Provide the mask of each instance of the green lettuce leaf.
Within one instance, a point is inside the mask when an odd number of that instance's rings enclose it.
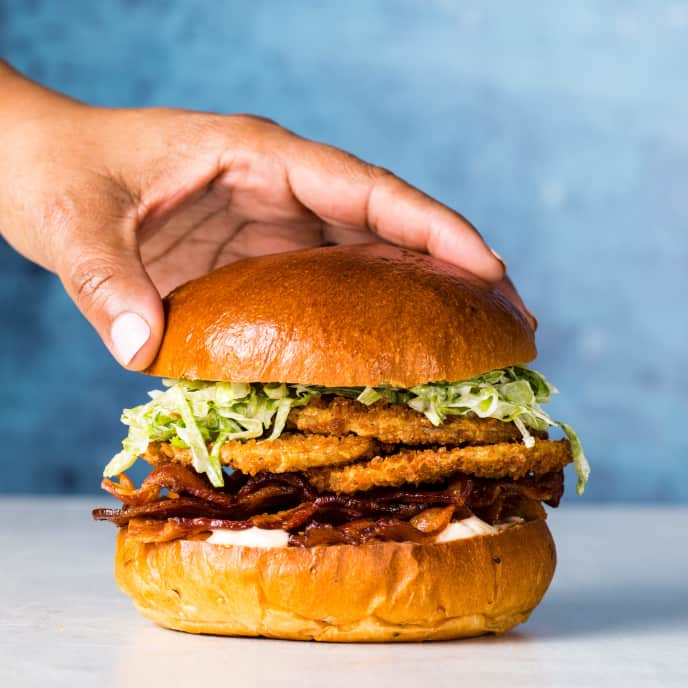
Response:
[[[514,423],[520,431],[526,446],[532,447],[535,441],[529,430],[544,430],[551,426],[560,427],[569,440],[578,477],[577,492],[581,495],[591,472],[579,439],[570,425],[552,420],[541,407],[557,390],[539,373],[524,366],[514,366],[492,371],[468,380],[422,384],[408,389],[388,386],[375,387],[327,387],[280,383],[260,384],[174,380],[162,381],[168,389],[149,392],[150,402],[123,412],[122,422],[130,428],[122,449],[106,466],[104,476],[117,475],[131,466],[151,442],[164,441],[190,449],[195,470],[206,474],[215,487],[224,485],[220,459],[220,447],[225,441],[265,437],[273,440],[281,435],[291,408],[307,405],[313,397],[335,395],[355,399],[367,405],[383,399],[391,403],[405,404],[424,415],[435,425],[443,423],[448,416],[472,414],[481,418],[491,418]]]

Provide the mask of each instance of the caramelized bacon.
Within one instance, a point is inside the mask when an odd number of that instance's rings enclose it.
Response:
[[[440,493],[434,495],[426,494],[424,503],[413,501],[409,504],[403,503],[403,495],[399,495],[399,501],[340,495],[322,495],[314,499],[302,502],[292,508],[275,512],[270,509],[273,495],[266,492],[267,487],[260,487],[253,494],[253,500],[248,506],[236,504],[226,510],[193,497],[162,498],[157,501],[135,506],[126,506],[121,509],[95,509],[92,516],[97,520],[108,520],[119,526],[125,526],[130,520],[142,518],[195,519],[196,523],[209,522],[222,523],[211,528],[245,529],[253,526],[267,529],[278,528],[289,530],[300,527],[312,517],[317,515],[319,522],[339,524],[363,518],[391,517],[408,520],[434,504],[445,504],[454,502],[451,497]],[[453,511],[454,505],[448,507]]]
[[[250,478],[236,472],[229,476],[225,487],[220,489],[212,487],[206,478],[187,467],[172,463],[156,466],[143,482],[139,489],[135,489],[132,482],[125,476],[120,476],[119,483],[104,478],[100,486],[128,506],[138,506],[151,503],[159,498],[160,492],[164,489],[174,493],[191,495],[212,504],[226,508],[231,508],[238,505],[250,508],[250,504],[255,500],[254,495],[259,488],[279,486],[283,491],[287,490],[299,496],[301,500],[310,498],[315,494],[309,483],[303,476],[293,473],[271,474],[259,474]]]
[[[427,509],[421,512],[409,520],[410,524],[422,532],[435,534],[440,532],[446,528],[455,515],[455,507],[440,507]]]
[[[265,473],[250,477],[237,473],[228,476],[224,488],[214,489],[207,480],[189,468],[175,464],[165,464],[155,468],[138,490],[125,475],[118,482],[103,480],[104,488],[123,502],[122,509],[95,509],[92,514],[96,520],[108,520],[119,526],[129,526],[129,535],[147,542],[159,542],[195,536],[217,529],[282,529],[290,533],[290,544],[296,546],[313,546],[317,544],[358,544],[372,540],[390,540],[423,542],[444,528],[454,518],[463,518],[475,513],[489,523],[495,523],[502,516],[524,513],[538,519],[544,515],[540,502],[557,507],[563,491],[563,472],[559,471],[537,477],[527,477],[520,480],[478,478],[457,473],[448,484],[430,487],[382,488],[354,494],[317,493],[302,473]]]
[[[193,497],[181,497],[173,499],[164,498],[154,502],[133,506],[128,506],[121,509],[93,509],[93,519],[98,520],[108,520],[119,526],[124,526],[133,518],[143,517],[163,519],[181,516],[206,515],[213,515],[222,516],[222,512],[213,505]]]

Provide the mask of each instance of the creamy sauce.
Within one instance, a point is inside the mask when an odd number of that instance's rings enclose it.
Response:
[[[438,543],[447,542],[460,539],[464,539],[482,535],[493,534],[497,532],[496,528],[483,521],[477,517],[473,516],[462,520],[449,523],[446,528],[437,535],[435,541]]]
[[[473,516],[462,520],[451,522],[444,530],[437,535],[435,542],[439,543],[474,537],[484,535],[494,534],[513,526],[523,522],[523,519],[516,517],[509,519],[502,523],[491,525],[485,522],[476,516]]]
[[[206,542],[213,544],[226,545],[237,545],[250,547],[263,548],[285,547],[288,544],[289,534],[285,531],[278,529],[264,529],[254,527],[243,530],[231,530],[227,529],[213,530]]]
[[[233,545],[261,548],[287,547],[289,535],[286,531],[278,529],[269,530],[253,527],[245,530],[235,530],[223,529],[213,530],[207,541],[208,543],[228,546]],[[440,543],[479,536],[494,534],[523,522],[522,518],[514,517],[502,523],[491,525],[474,516],[462,520],[452,522],[441,532],[436,537],[435,542]]]

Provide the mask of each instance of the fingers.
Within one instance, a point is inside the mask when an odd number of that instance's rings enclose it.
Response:
[[[330,225],[361,231],[371,230],[384,240],[428,253],[457,265],[490,282],[497,282],[505,276],[504,263],[494,254],[475,228],[463,217],[387,171],[372,166],[340,150],[301,139],[290,134],[290,140],[283,147],[282,158],[285,164],[291,189],[300,202]]]
[[[69,233],[71,239],[61,250],[58,263],[58,273],[67,291],[81,311],[97,331],[106,345],[121,365],[133,370],[141,370],[151,363],[157,351],[164,327],[164,317],[160,296],[146,273],[140,259],[134,233],[95,219],[91,222],[86,217],[89,226],[75,227]]]
[[[255,117],[237,116],[200,116],[195,130],[202,132],[193,148],[192,160],[214,159],[220,162],[213,175],[231,190],[233,211],[249,220],[273,223],[300,220],[311,214],[326,224],[326,234],[346,236],[348,242],[368,240],[370,231],[383,240],[428,253],[459,266],[492,283],[500,282],[505,273],[505,265],[491,250],[479,233],[465,218],[387,171],[369,164],[341,150],[304,139],[270,122]],[[171,118],[170,131],[177,142],[170,150],[180,151],[178,113]],[[149,202],[149,206],[161,207],[160,202]]]

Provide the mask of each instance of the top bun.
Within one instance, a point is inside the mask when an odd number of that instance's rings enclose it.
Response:
[[[242,382],[281,382],[328,386],[412,386],[425,382],[462,380],[495,369],[532,360],[536,354],[533,332],[524,316],[501,291],[458,267],[423,254],[382,243],[318,248],[244,259],[176,288],[165,298],[166,328],[161,348],[147,373],[162,377]]]

